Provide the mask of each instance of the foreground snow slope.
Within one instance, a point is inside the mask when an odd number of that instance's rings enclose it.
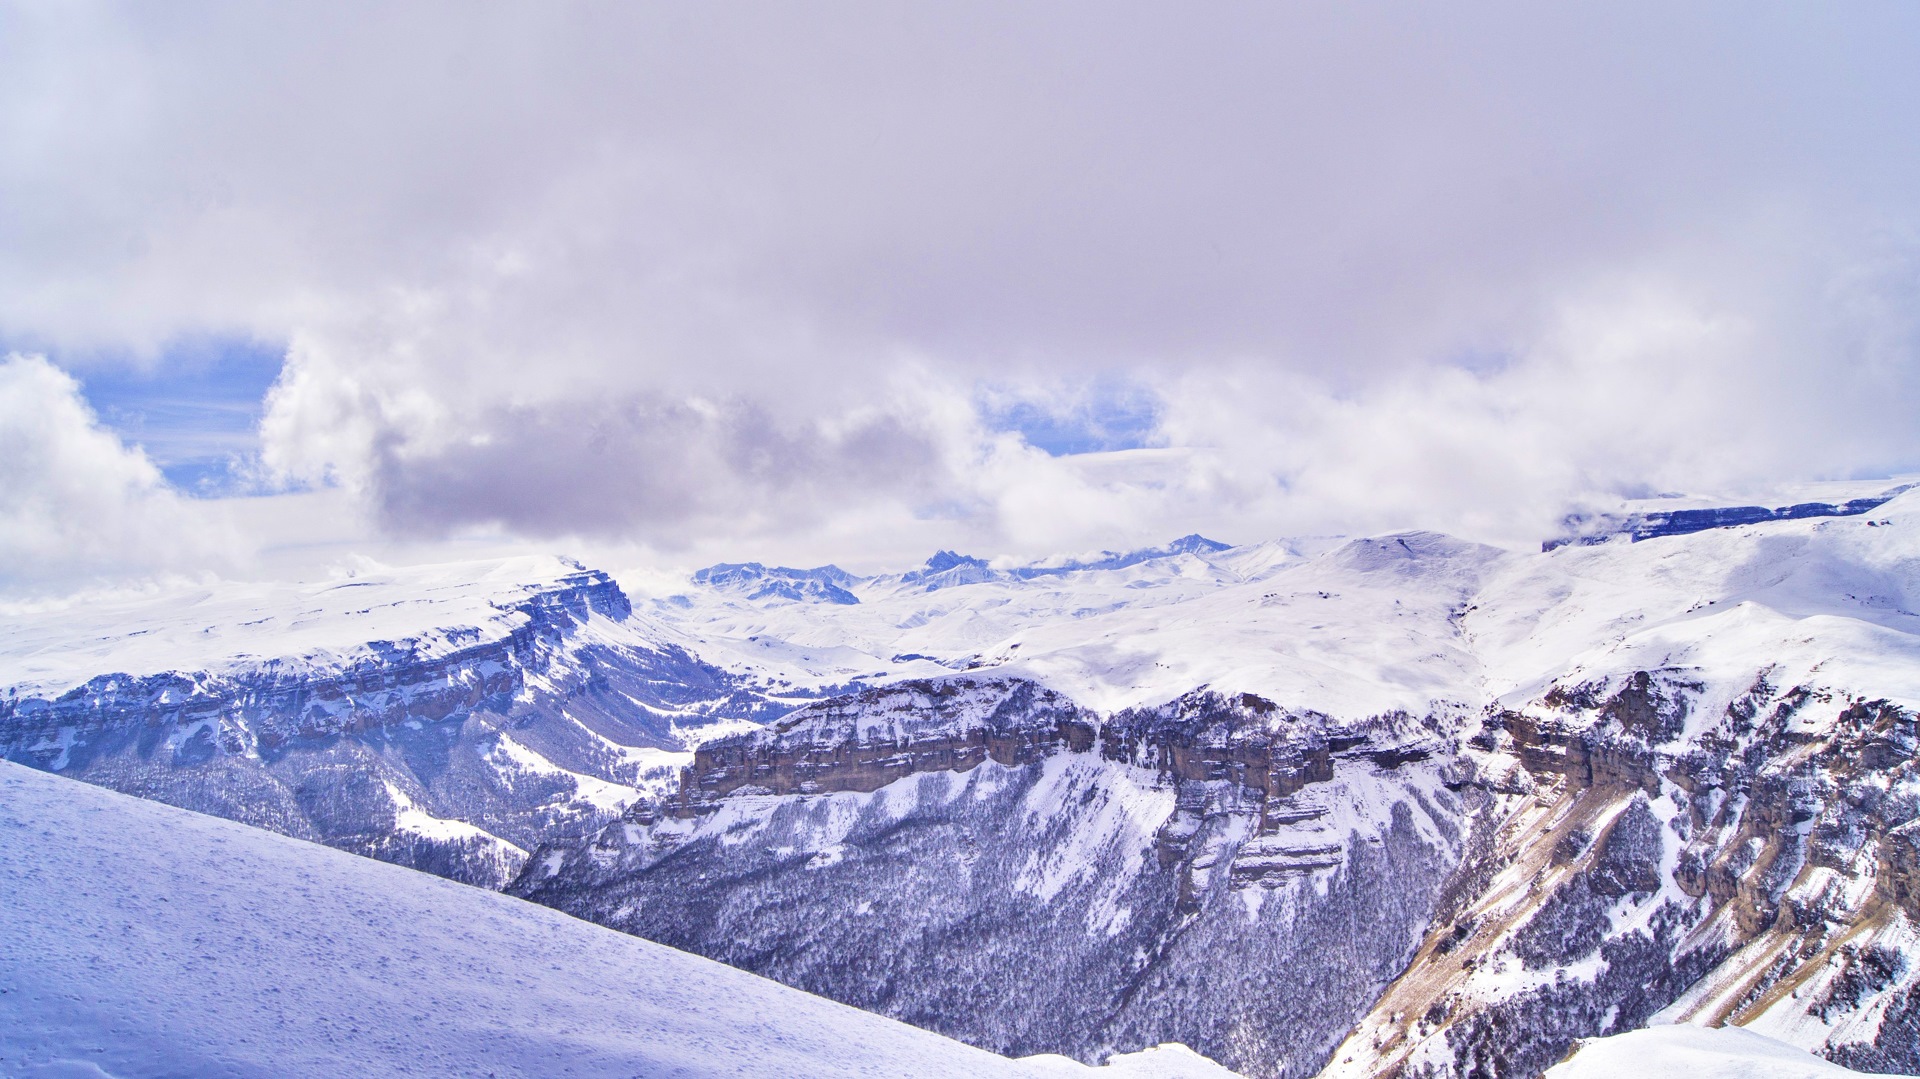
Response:
[[[1683,1076],[1692,1079],[1842,1079],[1865,1074],[1828,1062],[1805,1051],[1737,1027],[1711,1028],[1688,1025],[1667,1025],[1596,1039],[1583,1044],[1569,1060],[1549,1070],[1542,1079],[1666,1079]]]
[[[1058,1062],[1020,1063],[530,904],[292,839],[0,763],[0,877],[10,882],[0,919],[0,1075],[143,1077],[459,1075],[466,1076],[1021,1076],[1066,1074]]]

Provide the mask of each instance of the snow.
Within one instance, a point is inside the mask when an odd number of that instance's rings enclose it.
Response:
[[[8,764],[0,764],[0,876],[10,882],[0,929],[0,1074],[45,1077],[331,1077],[343,1075],[698,1076],[1209,1077],[1230,1075],[1185,1050],[1164,1047],[1094,1070],[1058,1058],[1016,1062],[880,1017],[795,991],[731,968],[487,891]]]
[[[1094,872],[1103,850],[1116,849],[1123,854],[1107,892],[1095,904],[1092,914],[1102,932],[1117,933],[1131,914],[1114,904],[1130,878],[1138,873],[1152,850],[1153,835],[1175,809],[1175,791],[1164,784],[1156,785],[1154,774],[1144,769],[1108,766],[1084,755],[1062,753],[1045,759],[1039,780],[1028,793],[1023,806],[1030,830],[1041,831],[1036,822],[1058,817],[1068,805],[1080,807],[1078,825],[1054,846],[1033,851],[1014,886],[1049,903],[1068,884]]]
[[[894,575],[854,583],[860,604],[752,603],[731,592],[699,588],[653,601],[649,615],[698,639],[694,649],[710,661],[811,687],[858,675],[873,681],[945,675],[971,666],[1035,679],[1099,711],[1158,704],[1205,683],[1261,693],[1287,706],[1364,716],[1400,708],[1418,710],[1443,692],[1474,681],[1475,667],[1460,647],[1450,617],[1500,551],[1428,533],[1337,543],[1321,540],[1276,541],[1219,551],[1197,550],[1138,561],[1115,569],[1087,568],[1027,578],[995,570],[979,579],[926,591]]]
[[[516,775],[555,776],[565,777],[574,784],[576,797],[602,811],[616,814],[639,797],[639,792],[633,788],[562,768],[512,739],[509,735],[501,734],[485,757],[503,777],[510,779]],[[620,746],[628,760],[644,760],[656,766],[691,756],[656,750],[649,752]]]
[[[524,855],[525,851],[501,838],[466,822],[432,816],[420,808],[401,790],[389,781],[384,786],[395,808],[395,824],[398,829],[427,839],[448,842],[477,841],[488,844],[500,844]]]
[[[750,602],[734,592],[696,587],[646,603],[636,594],[636,607],[698,639],[694,649],[713,663],[767,671],[798,686],[814,686],[864,675],[870,681],[941,676],[1019,644],[1018,634],[1034,626],[1085,621],[1113,611],[1164,607],[1210,595],[1225,587],[1244,584],[1301,559],[1287,543],[1273,543],[1222,551],[1187,551],[1113,568],[1081,568],[1025,578],[1007,570],[947,571],[971,580],[929,589],[915,574],[894,574],[852,582],[859,605]]]
[[[1839,1079],[1863,1074],[1831,1063],[1803,1050],[1738,1027],[1712,1028],[1688,1025],[1666,1025],[1586,1041],[1577,1048],[1570,1059],[1548,1070],[1542,1079],[1667,1079],[1680,1075],[1690,1079]]]
[[[1652,540],[1509,552],[1423,532],[1348,541],[1284,541],[1150,559],[1115,570],[1088,569],[1026,579],[998,576],[924,592],[875,577],[852,585],[860,604],[752,603],[735,594],[696,588],[653,604],[652,616],[700,640],[694,649],[710,661],[811,687],[859,675],[873,681],[938,675],[966,668],[1030,677],[1099,712],[1162,703],[1200,685],[1261,694],[1285,707],[1350,720],[1402,710],[1418,715],[1463,702],[1530,700],[1567,672],[1697,666],[1711,680],[1748,678],[1771,662],[1785,684],[1874,685],[1900,702],[1920,703],[1920,491],[1913,491],[1864,516],[1775,522]],[[1842,484],[1824,495],[1843,501],[1858,485]]]
[[[1633,543],[1618,540],[1594,547],[1565,547],[1546,555],[1514,554],[1503,560],[1463,622],[1493,692],[1511,699],[1531,696],[1556,674],[1569,669],[1616,670],[1692,662],[1717,670],[1744,667],[1748,675],[1780,657],[1789,679],[1821,664],[1825,680],[1884,683],[1904,697],[1920,691],[1915,642],[1920,630],[1920,496],[1917,491],[1904,494],[1867,516],[1768,523]]]
[[[1169,1043],[1132,1053],[1115,1054],[1099,1068],[1088,1068],[1068,1058],[1049,1054],[1021,1058],[1020,1062],[1031,1067],[1037,1076],[1064,1079],[1095,1077],[1099,1079],[1239,1079],[1237,1074],[1180,1044]]]
[[[1777,663],[1777,684],[1874,685],[1900,703],[1920,701],[1920,489],[1863,516],[1776,522],[1635,542],[1512,552],[1419,532],[1355,540],[1277,540],[1218,551],[1199,545],[1029,565],[841,578],[858,604],[798,602],[687,582],[667,596],[654,578],[626,580],[637,613],[623,623],[597,618],[577,630],[585,644],[674,644],[798,702],[812,693],[976,670],[1032,678],[1097,711],[1161,704],[1198,686],[1264,695],[1284,707],[1352,721],[1400,710],[1417,715],[1533,698],[1566,674],[1688,666],[1727,684]],[[0,608],[0,682],[13,696],[46,695],[106,672],[219,671],[276,658],[331,665],[365,653],[369,641],[407,641],[427,656],[507,634],[525,617],[512,604],[579,569],[557,557],[398,568],[365,565],[323,581],[292,584],[223,583]],[[1860,484],[1790,491],[1795,500],[1852,498]]]
[[[591,619],[577,630],[581,641],[619,646],[673,643],[797,702],[812,693],[969,671],[974,682],[1026,676],[1097,712],[1163,704],[1199,686],[1261,694],[1286,710],[1353,724],[1398,712],[1436,719],[1440,739],[1464,734],[1484,706],[1532,708],[1549,687],[1669,668],[1701,686],[1681,739],[1697,738],[1763,671],[1773,694],[1798,686],[1822,705],[1795,712],[1794,723],[1819,726],[1864,693],[1920,710],[1920,489],[1862,516],[1763,523],[1655,539],[1513,552],[1420,532],[1353,540],[1283,540],[1221,550],[1189,545],[1149,556],[1090,556],[1019,567],[947,558],[925,571],[839,580],[858,603],[814,603],[682,581],[674,594],[635,594],[631,620]],[[364,565],[323,581],[288,584],[203,583],[0,607],[0,685],[10,697],[52,694],[105,672],[223,671],[274,660],[326,666],[366,656],[374,642],[405,642],[425,658],[502,637],[525,622],[515,602],[580,570],[562,559],[524,559],[405,568]],[[1123,844],[1131,871],[1153,826],[1173,812],[1164,791],[1107,780],[1088,828],[1059,851],[1036,852],[1019,886],[1042,896],[1057,894],[1113,843]],[[1245,848],[1251,861],[1369,840],[1396,794],[1357,761],[1338,764],[1338,783],[1301,801],[1316,812]],[[916,689],[896,687],[839,726],[810,726],[795,736],[903,740],[982,720],[992,695],[962,696],[943,713]],[[830,864],[858,813],[987,791],[1003,771],[989,763],[962,777],[913,776],[873,794],[818,797],[817,865]],[[713,830],[735,844],[755,836],[765,801],[743,793],[702,822],[662,822],[659,836]],[[1090,784],[1069,754],[1050,760],[1026,812],[1046,816]],[[445,839],[493,839],[469,825],[428,816],[393,789],[402,828]],[[560,768],[504,734],[488,756],[504,776],[560,774]],[[611,754],[647,769],[649,790],[665,786],[688,753],[605,744]],[[1539,983],[1541,973],[1485,966],[1470,981],[1473,993],[1493,1000]],[[583,802],[612,813],[636,795],[633,789],[568,771]],[[1816,870],[1794,895],[1848,886],[1847,909],[1867,903],[1863,873],[1844,881]],[[1805,1045],[1828,1035],[1783,1012],[1755,1025]],[[1808,488],[1755,502],[1840,501],[1874,491]],[[1702,1012],[1739,985],[1702,983],[1674,1014]],[[1523,903],[1528,881],[1504,876],[1494,882],[1495,913]],[[756,728],[737,721],[681,730],[683,745]],[[1096,903],[1094,932],[1124,926],[1129,910]],[[1621,927],[1646,919],[1658,901],[1613,912]],[[1438,774],[1416,767],[1420,794],[1434,796]],[[1900,920],[1886,935],[1912,949],[1912,928]],[[70,727],[45,736],[51,752],[73,743]],[[68,828],[78,839],[105,844],[100,827]],[[1563,973],[1590,978],[1592,960]]]
[[[504,637],[527,619],[510,605],[581,570],[577,564],[557,557],[530,556],[496,560],[395,568],[365,563],[320,580],[293,582],[204,582],[80,595],[56,601],[0,604],[0,685],[19,695],[48,696],[108,672],[141,675],[173,671],[221,672],[275,658],[302,657],[315,664],[337,663],[365,653],[368,642],[413,641],[426,659]]]

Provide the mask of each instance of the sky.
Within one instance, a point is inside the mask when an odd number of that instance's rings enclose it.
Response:
[[[1507,545],[1535,545],[1570,512],[1661,492],[1762,496],[1771,484],[1920,470],[1920,9],[1908,3],[1300,4],[56,4],[0,2],[0,595],[35,596],[174,575],[282,575],[356,556],[414,560],[529,548],[669,568],[729,559],[899,569],[939,547],[1016,558],[1150,544],[1195,531],[1228,541],[1425,527]]]

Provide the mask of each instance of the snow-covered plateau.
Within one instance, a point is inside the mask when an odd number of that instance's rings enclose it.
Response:
[[[1161,548],[1009,564],[942,552],[907,573],[721,564],[666,587],[554,560],[362,571],[321,583],[104,596],[6,611],[0,654],[0,755],[5,759],[493,888],[1015,1058],[1047,1053],[1090,1063],[1172,1042],[1255,1077],[1538,1076],[1562,1062],[1582,1076],[1649,1027],[1676,1053],[1748,1052],[1735,1027],[1860,1072],[1920,1072],[1920,493],[1888,484],[1799,489],[1752,508],[1667,499],[1577,521],[1545,550],[1506,550],[1427,532],[1228,545],[1191,535]]]

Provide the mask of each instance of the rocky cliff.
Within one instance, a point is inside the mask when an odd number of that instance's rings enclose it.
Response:
[[[1920,1069],[1911,1023],[1916,976],[1910,957],[1919,904],[1911,891],[1912,834],[1920,800],[1913,713],[1889,702],[1848,699],[1803,685],[1778,686],[1772,670],[1757,671],[1743,693],[1720,700],[1694,670],[1660,670],[1553,688],[1524,710],[1496,712],[1458,761],[1457,785],[1482,792],[1469,854],[1416,958],[1338,1052],[1328,1075],[1483,1076],[1534,1075],[1561,1058],[1577,1038],[1628,1031],[1659,1019],[1748,1026],[1808,1046],[1841,1063],[1875,1072]]]
[[[480,883],[512,879],[514,893],[1005,1052],[1061,1051],[1085,1058],[1179,1040],[1253,1076],[1537,1076],[1579,1040],[1669,1019],[1742,1025],[1862,1069],[1920,1071],[1920,730],[1920,491],[1861,514],[1764,517],[1683,533],[1514,553],[1420,532],[1315,547],[1185,551],[1026,576],[947,554],[917,577],[845,579],[858,604],[758,592],[766,578],[824,580],[840,571],[746,571],[633,616],[594,574],[550,582],[480,617],[491,628],[215,671],[97,679],[69,691],[7,696],[0,741],[10,757]],[[295,635],[305,606],[285,603],[284,634]]]

